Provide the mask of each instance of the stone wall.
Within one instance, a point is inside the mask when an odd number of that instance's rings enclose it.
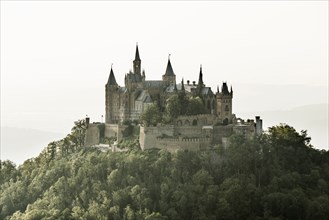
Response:
[[[91,146],[97,144],[99,144],[100,140],[100,132],[98,124],[89,124],[87,129],[86,131],[85,142],[85,146]]]
[[[116,137],[118,142],[119,141],[122,139],[123,133],[123,132],[127,127],[126,125],[110,124],[105,124],[105,137],[109,138],[112,137]]]
[[[94,124],[89,124],[87,129],[86,132],[85,142],[85,146],[91,146],[96,144],[100,144],[102,134],[100,128],[102,124],[104,127],[104,124],[98,123],[92,123]],[[121,140],[123,135],[123,131],[128,127],[124,125],[112,124],[105,124],[104,135],[105,138],[116,137],[118,142],[119,141]]]
[[[214,126],[213,129],[213,144],[221,144],[222,142],[222,138],[224,137],[228,137],[233,134],[233,125],[227,125],[225,126]]]
[[[217,121],[217,119],[215,115],[209,114],[198,114],[200,115],[183,116],[179,116],[175,121],[178,126],[191,126],[196,125],[198,126],[211,125],[215,124]]]
[[[147,127],[140,127],[140,145],[142,150],[153,148],[166,149],[170,151],[174,151],[179,149],[199,150],[210,146],[211,142],[211,138],[206,138],[202,137],[202,127],[198,126],[174,126],[169,126]]]

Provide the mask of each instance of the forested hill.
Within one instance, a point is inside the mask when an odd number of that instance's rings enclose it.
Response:
[[[268,132],[259,138],[249,141],[240,136],[232,136],[231,145],[228,149],[217,146],[210,150],[198,152],[186,151],[179,151],[172,153],[162,150],[149,150],[143,152],[134,148],[127,152],[104,153],[92,148],[83,148],[81,144],[85,124],[80,122],[76,123],[70,135],[60,141],[51,143],[37,158],[29,160],[17,168],[9,161],[2,161],[0,180],[0,219],[208,219],[329,219],[329,213],[329,152],[316,150],[310,144],[306,132],[296,132],[294,128],[287,125],[272,126]]]

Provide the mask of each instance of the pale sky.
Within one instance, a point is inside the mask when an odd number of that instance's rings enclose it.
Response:
[[[1,1],[1,126],[10,126],[69,133],[74,121],[83,118],[88,114],[92,121],[100,121],[105,111],[105,86],[112,62],[116,81],[123,87],[124,74],[132,68],[136,42],[138,42],[142,66],[145,70],[147,80],[160,79],[165,70],[168,57],[171,53],[171,62],[178,81],[182,78],[192,81],[197,80],[200,64],[202,64],[205,84],[214,90],[224,81],[233,86],[234,93],[233,112],[254,112],[270,110],[283,110],[310,104],[328,103],[328,1],[193,1],[174,2],[128,1],[119,2],[111,1],[47,1],[43,2],[15,1]]]

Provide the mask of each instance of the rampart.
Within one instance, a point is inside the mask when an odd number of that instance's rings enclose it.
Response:
[[[104,138],[116,137],[118,142],[122,139],[124,130],[128,127],[126,125],[112,124],[96,123],[88,124],[88,126],[86,131],[85,142],[85,146],[90,146],[98,144],[100,144]]]
[[[91,146],[97,144],[99,144],[100,140],[100,133],[99,124],[89,124],[86,131],[85,140],[85,146]]]
[[[214,115],[210,114],[198,114],[200,115],[183,116],[179,116],[175,121],[177,126],[197,126],[212,125],[216,123],[217,123],[218,118]]]
[[[200,137],[201,132],[197,133],[199,136],[191,137],[195,134],[189,134],[187,130],[184,131],[185,136],[179,135],[180,136],[175,135],[179,130],[183,131],[183,128],[187,128],[187,126],[181,127],[173,126],[160,126],[156,127],[140,127],[140,145],[142,150],[151,149],[151,148],[166,149],[169,151],[174,151],[178,149],[189,150],[201,150],[206,148],[210,146],[211,142],[211,137]]]

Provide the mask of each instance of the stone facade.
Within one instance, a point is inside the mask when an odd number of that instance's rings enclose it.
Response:
[[[138,121],[140,116],[149,105],[153,104],[157,104],[161,110],[165,109],[166,102],[171,96],[180,92],[184,92],[187,97],[200,97],[206,110],[206,114],[186,116],[179,116],[169,125],[161,125],[146,127],[141,126],[140,131],[139,142],[142,150],[153,148],[165,149],[172,151],[179,149],[201,150],[217,144],[229,145],[229,141],[228,137],[234,134],[241,134],[251,138],[262,133],[262,121],[258,115],[256,121],[252,120],[245,121],[239,118],[236,118],[232,111],[232,106],[233,90],[228,88],[227,83],[223,82],[220,90],[218,86],[215,94],[210,87],[206,87],[203,81],[202,67],[200,67],[199,78],[197,82],[187,80],[186,85],[182,79],[180,84],[176,84],[176,77],[169,58],[165,72],[162,76],[162,80],[146,80],[145,70],[141,71],[141,61],[138,46],[136,46],[135,60],[133,62],[133,72],[125,73],[125,85],[122,87],[117,84],[112,67],[105,89],[105,124],[97,123],[89,124],[89,117],[87,120],[88,127],[86,135],[85,145],[88,146],[99,144],[102,138],[116,137],[118,142],[121,140],[123,132],[126,127],[122,124],[125,120]]]
[[[184,91],[187,97],[195,96],[199,96],[202,100],[207,113],[217,117],[217,120],[225,124],[231,124],[233,119],[232,110],[232,105],[233,91],[231,86],[230,92],[226,82],[223,83],[221,89],[217,88],[217,92],[214,93],[211,88],[206,86],[203,81],[202,66],[200,69],[198,83],[187,81],[186,85],[182,79],[180,84],[176,84],[176,76],[169,58],[165,72],[162,76],[162,80],[146,80],[145,70],[141,71],[141,61],[138,46],[136,46],[135,60],[133,62],[133,72],[131,71],[125,74],[124,86],[122,87],[117,84],[112,67],[111,69],[107,84],[105,86],[105,100],[106,98],[105,109],[106,114],[105,122],[109,124],[116,124],[121,123],[126,120],[138,120],[141,114],[151,103],[157,103],[160,109],[164,109],[166,104],[166,100],[176,93]]]

